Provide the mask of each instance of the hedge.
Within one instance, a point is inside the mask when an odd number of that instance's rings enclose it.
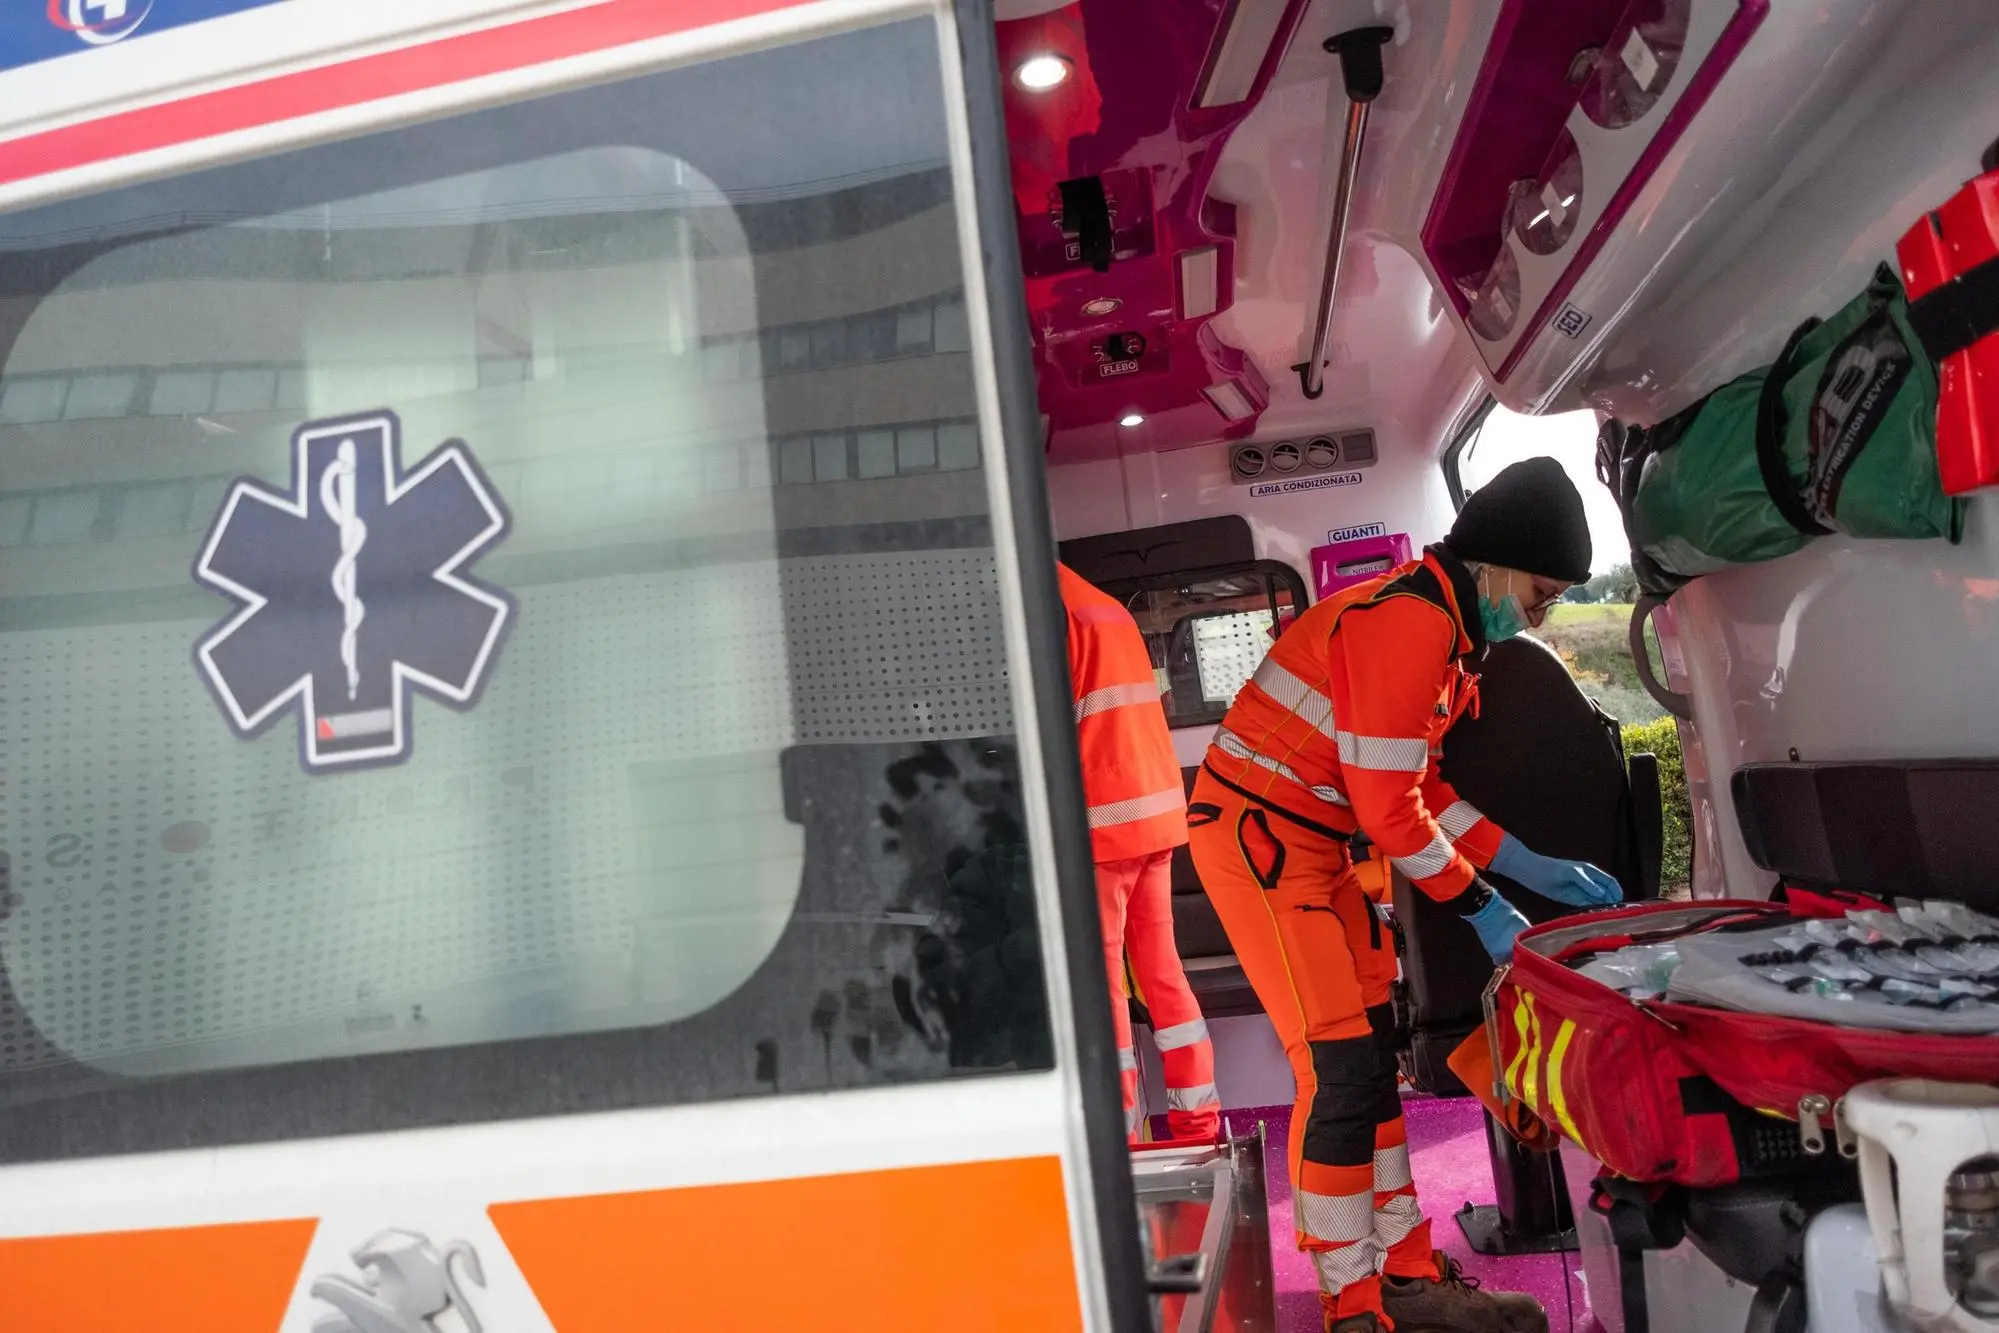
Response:
[[[1623,726],[1622,733],[1627,753],[1649,752],[1657,757],[1664,812],[1664,848],[1661,880],[1662,890],[1684,889],[1691,883],[1691,806],[1677,724],[1673,718],[1666,717],[1654,722]]]

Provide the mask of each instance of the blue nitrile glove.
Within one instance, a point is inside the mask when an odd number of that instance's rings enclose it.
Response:
[[[1509,963],[1513,954],[1515,938],[1530,925],[1525,917],[1504,898],[1488,889],[1488,900],[1484,906],[1463,918],[1472,927],[1495,964],[1503,965]]]
[[[1528,849],[1510,834],[1506,834],[1490,864],[1491,871],[1514,881],[1542,896],[1571,906],[1590,907],[1616,903],[1622,899],[1622,887],[1609,874],[1587,863],[1543,856]]]

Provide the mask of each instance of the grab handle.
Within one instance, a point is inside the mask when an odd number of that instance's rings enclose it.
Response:
[[[1652,614],[1665,604],[1665,599],[1641,593],[1634,606],[1629,633],[1629,648],[1640,684],[1657,703],[1676,719],[1691,721],[1693,716],[1691,702],[1687,695],[1670,690],[1657,679],[1652,667],[1644,636],[1645,627]]]

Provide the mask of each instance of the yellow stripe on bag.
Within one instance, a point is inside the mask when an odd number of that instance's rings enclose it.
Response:
[[[1573,1020],[1565,1019],[1560,1024],[1548,1058],[1548,1099],[1555,1118],[1561,1129],[1576,1143],[1583,1144],[1583,1140],[1569,1114],[1562,1085],[1562,1066],[1567,1049],[1575,1033],[1577,1025]]]
[[[1523,995],[1523,1001],[1528,1014],[1530,1030],[1528,1058],[1523,1072],[1524,1086],[1521,1099],[1538,1113],[1541,1108],[1539,1101],[1539,1067],[1541,1052],[1542,1031],[1538,1013],[1533,1006],[1531,996]]]
[[[1532,1001],[1523,993],[1519,993],[1519,999],[1514,1008],[1513,1015],[1517,1038],[1516,1052],[1505,1070],[1504,1084],[1515,1097],[1523,1096],[1520,1076],[1523,1065],[1528,1062],[1530,1052],[1528,1007]]]

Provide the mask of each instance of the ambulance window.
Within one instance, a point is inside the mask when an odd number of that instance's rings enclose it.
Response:
[[[0,1160],[873,1085],[1053,1064],[1018,772],[934,26],[908,22],[387,131],[0,218],[0,904]]]
[[[1279,562],[1261,561],[1252,566],[1174,574],[1169,577],[1105,582],[1105,590],[1122,599],[1137,621],[1151,653],[1169,723],[1176,728],[1218,723],[1283,627],[1307,605],[1303,582],[1295,571]]]

